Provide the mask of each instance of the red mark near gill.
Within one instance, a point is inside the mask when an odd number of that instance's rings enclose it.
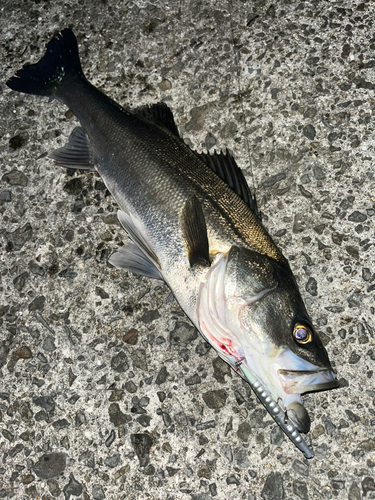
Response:
[[[231,340],[229,339],[219,339],[212,335],[204,323],[204,321],[202,321],[201,327],[206,337],[210,339],[221,351],[230,356],[233,356],[238,357],[235,352],[235,349]]]
[[[232,341],[228,341],[228,345],[222,344],[218,344],[219,347],[228,354],[231,355],[233,355]]]
[[[225,344],[222,339],[220,341],[215,337],[211,334],[209,333],[210,338],[218,347],[220,349],[227,354],[231,356],[235,355],[234,354],[234,350],[233,345],[231,340],[227,339],[225,339]]]

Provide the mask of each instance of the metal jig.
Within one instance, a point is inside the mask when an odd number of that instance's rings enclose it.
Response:
[[[241,361],[237,361],[236,365],[253,390],[268,412],[286,435],[300,451],[302,451],[306,459],[314,458],[314,453],[303,438],[295,426],[290,420],[287,415],[272,397],[268,390],[264,388],[264,387]]]

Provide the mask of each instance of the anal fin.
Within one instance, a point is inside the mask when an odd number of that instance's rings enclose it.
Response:
[[[95,159],[90,147],[87,135],[82,127],[76,127],[72,132],[66,145],[50,153],[49,157],[53,159],[57,165],[67,168],[89,170],[95,171],[94,164],[95,166]]]
[[[194,196],[194,197],[187,201],[182,211],[180,223],[185,242],[189,262],[191,267],[197,265],[210,266],[209,253],[209,244],[206,224],[202,206],[198,198]]]

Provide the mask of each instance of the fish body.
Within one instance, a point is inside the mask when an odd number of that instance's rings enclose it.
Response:
[[[46,54],[37,64],[26,66],[7,82],[12,89],[27,93],[50,96],[63,101],[74,113],[82,126],[73,131],[68,144],[51,154],[56,163],[65,167],[96,168],[120,208],[119,219],[133,242],[120,249],[110,260],[115,266],[165,281],[184,311],[203,336],[242,377],[248,370],[289,413],[295,425],[302,431],[308,431],[309,418],[302,405],[301,396],[304,392],[327,389],[337,385],[326,351],[311,323],[288,262],[261,223],[256,204],[239,169],[229,154],[200,155],[190,149],[179,136],[171,111],[163,104],[131,110],[123,108],[89,83],[82,72],[76,39],[70,30],[64,30],[49,42]]]

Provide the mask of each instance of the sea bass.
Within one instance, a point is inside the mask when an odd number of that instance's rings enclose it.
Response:
[[[119,206],[118,219],[132,240],[109,259],[113,265],[149,277],[163,280],[169,287],[183,310],[202,335],[226,362],[252,386],[265,406],[285,432],[308,458],[314,455],[298,432],[309,432],[310,420],[300,398],[303,393],[333,388],[338,385],[326,351],[310,320],[288,262],[263,226],[255,201],[239,168],[229,153],[199,154],[188,147],[180,137],[171,110],[163,103],[130,110],[122,107],[89,83],[82,71],[76,38],[71,30],[65,29],[48,42],[46,54],[38,63],[22,67],[6,84],[16,91],[55,98],[66,104],[82,124],[73,131],[67,144],[50,155],[58,165],[71,168],[96,169]]]

